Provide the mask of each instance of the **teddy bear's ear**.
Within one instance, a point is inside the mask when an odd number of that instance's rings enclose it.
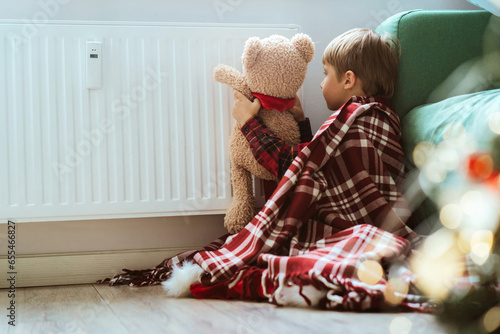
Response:
[[[258,55],[262,49],[262,45],[260,39],[257,37],[251,37],[246,41],[243,54],[242,57],[242,61],[245,68],[246,69],[250,69],[255,63],[256,59]]]
[[[315,47],[314,49],[314,44],[309,36],[305,34],[301,33],[299,33],[294,36],[291,40],[291,41],[297,50],[301,53],[304,60],[308,63],[313,59],[314,55]]]

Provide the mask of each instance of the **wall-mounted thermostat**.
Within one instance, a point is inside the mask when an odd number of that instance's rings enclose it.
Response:
[[[101,89],[102,83],[102,47],[101,42],[87,41],[86,46],[86,69],[87,89]]]

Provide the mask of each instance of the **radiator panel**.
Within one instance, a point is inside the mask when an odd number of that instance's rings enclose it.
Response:
[[[223,213],[231,201],[231,191],[227,145],[233,122],[231,115],[232,101],[231,89],[214,81],[212,77],[213,68],[220,63],[229,64],[241,70],[240,59],[245,39],[251,36],[265,37],[276,33],[290,37],[299,31],[296,26],[193,25],[77,22],[55,22],[38,26],[35,32],[27,33],[26,25],[13,21],[1,21],[0,72],[5,74],[0,81],[0,159],[0,210],[2,218],[29,221],[206,214]],[[86,89],[86,42],[90,40],[102,42],[102,88],[97,90]]]

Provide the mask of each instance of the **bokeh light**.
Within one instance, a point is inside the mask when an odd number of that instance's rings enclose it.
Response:
[[[428,142],[419,142],[415,147],[413,153],[413,160],[415,164],[418,168],[420,168],[424,167],[433,155],[435,151],[435,146],[432,144]]]
[[[441,164],[437,161],[432,161],[427,164],[423,170],[426,178],[427,178],[427,180],[435,184],[441,183],[445,180],[447,175],[447,171],[442,164]]]
[[[474,233],[471,238],[470,245],[471,243],[471,258],[477,265],[481,265],[485,263],[490,255],[493,244],[493,233],[488,230],[479,230]]]
[[[439,215],[440,220],[444,226],[450,229],[455,229],[459,227],[462,221],[462,209],[458,204],[450,203],[441,208]]]
[[[492,175],[494,166],[493,158],[488,154],[481,154],[471,157],[469,160],[469,176],[475,179],[479,178],[480,179],[487,179]]]
[[[449,141],[444,141],[437,145],[436,151],[436,155],[438,160],[440,164],[445,169],[449,171],[457,169],[459,165],[460,161],[460,157],[456,147],[452,146]]]
[[[427,295],[438,300],[443,300],[447,298],[453,286],[455,280],[462,275],[464,269],[463,254],[458,247],[456,241],[456,233],[446,228],[442,228],[429,236],[424,242],[418,253],[412,257],[410,264],[411,268],[418,276],[417,286]]]
[[[455,241],[454,235],[455,234],[445,229],[440,229],[433,234],[428,237],[423,244],[422,249],[424,253],[429,255],[430,257],[435,258],[439,257],[448,251],[453,245]]]
[[[464,228],[460,230],[457,241],[457,245],[459,249],[463,254],[467,254],[471,252],[471,243],[470,243],[474,230],[473,230],[469,228]]]
[[[493,245],[494,236],[493,235],[492,231],[488,230],[481,230],[474,232],[474,233],[471,238],[471,245],[473,246],[478,243],[483,243],[487,244],[490,249]]]
[[[357,271],[357,275],[360,281],[367,284],[372,285],[379,283],[383,276],[383,269],[381,265],[377,262],[372,260],[368,260],[361,263]]]
[[[466,192],[462,197],[461,203],[462,209],[465,213],[471,216],[472,216],[480,209],[482,201],[483,201],[483,196],[481,192],[477,190],[473,190]]]
[[[500,307],[496,306],[487,311],[483,318],[483,324],[486,331],[490,333],[494,331],[500,327]]]
[[[496,230],[498,226],[499,209],[498,200],[498,195],[491,191],[485,186],[477,186],[475,187],[469,187],[467,191],[461,196],[460,205],[464,214],[462,225],[475,230]]]
[[[408,293],[409,289],[409,285],[403,279],[396,277],[390,279],[387,283],[386,288],[384,291],[384,296],[386,301],[392,305],[396,305],[402,302],[405,298]]]
[[[500,134],[500,112],[496,112],[492,114],[491,114],[488,121],[488,124],[491,131],[497,134]]]
[[[389,329],[390,334],[407,334],[411,332],[412,326],[413,325],[411,320],[404,316],[398,316],[392,320],[390,324]]]

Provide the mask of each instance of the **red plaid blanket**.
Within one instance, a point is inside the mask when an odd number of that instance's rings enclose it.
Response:
[[[174,263],[192,259],[207,272],[202,285],[193,285],[192,290],[196,297],[249,299],[268,298],[278,303],[297,287],[296,293],[309,305],[311,296],[303,292],[304,286],[320,292],[314,303],[327,308],[367,309],[380,308],[384,300],[382,296],[387,287],[386,275],[382,274],[375,284],[368,284],[358,277],[359,268],[368,260],[376,262],[384,269],[397,259],[404,259],[409,255],[412,243],[420,238],[405,224],[410,215],[399,189],[403,179],[404,157],[400,144],[401,129],[397,115],[379,99],[354,97],[326,121],[308,146],[299,153],[281,180],[278,187],[264,207],[240,233],[219,239],[201,251],[184,253],[163,262],[155,268],[141,271],[129,271],[110,280],[110,284],[125,283],[132,285],[156,284],[167,278]],[[417,309],[427,308],[424,302],[407,295],[402,304]]]
[[[230,278],[240,266],[254,262],[260,254],[274,251],[285,243],[289,245],[290,255],[296,255],[316,247],[317,240],[359,224],[370,224],[403,238],[416,239],[416,235],[405,223],[410,213],[399,190],[404,174],[404,154],[399,143],[401,132],[398,116],[381,101],[374,98],[363,99],[354,97],[326,121],[308,146],[299,153],[281,180],[276,190],[265,206],[241,232],[231,237],[220,250],[212,252],[200,252],[194,256],[194,260],[211,274],[211,283]],[[326,233],[322,225],[330,226]]]

